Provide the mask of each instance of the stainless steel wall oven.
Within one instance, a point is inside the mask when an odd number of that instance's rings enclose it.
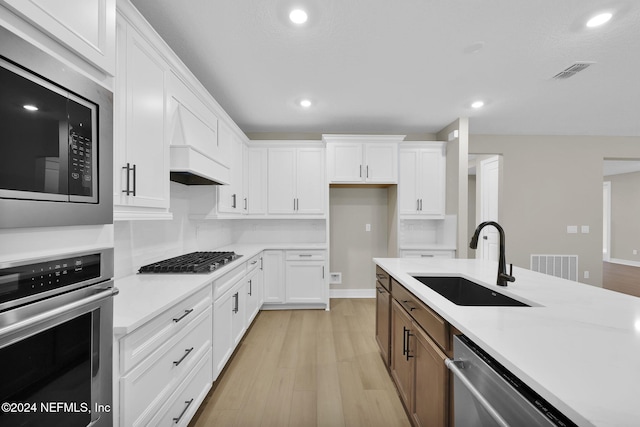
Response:
[[[112,171],[113,105],[111,92],[79,72],[0,26],[0,131],[0,228],[9,228],[98,224],[112,223]]]
[[[0,426],[111,426],[113,422],[112,405],[112,354],[113,296],[118,292],[113,286],[113,248],[20,262],[0,264],[0,379]]]

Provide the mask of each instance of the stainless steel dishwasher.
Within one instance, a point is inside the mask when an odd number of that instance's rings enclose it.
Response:
[[[454,336],[454,360],[449,359],[445,362],[454,375],[454,415],[456,427],[472,427],[511,426],[516,427],[525,426],[529,427],[544,426],[576,426],[576,425],[465,336]]]

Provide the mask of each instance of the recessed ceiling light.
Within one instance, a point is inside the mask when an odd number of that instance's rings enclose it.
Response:
[[[312,105],[311,101],[307,99],[302,99],[299,104],[304,108],[308,108]]]
[[[606,23],[612,18],[612,14],[607,12],[608,13],[602,13],[597,15],[593,17],[587,21],[586,26],[591,28],[600,26]]]
[[[477,109],[478,109],[484,106],[484,102],[480,100],[473,102],[471,105],[472,108]]]
[[[302,24],[306,22],[308,18],[308,17],[307,13],[303,10],[299,9],[295,9],[290,12],[289,17],[289,18],[293,23],[298,24]]]
[[[23,108],[29,111],[38,111],[38,107],[37,107],[33,105],[24,105]]]

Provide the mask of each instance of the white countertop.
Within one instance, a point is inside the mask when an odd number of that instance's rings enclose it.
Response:
[[[378,258],[373,260],[419,298],[482,348],[579,426],[636,426],[640,424],[640,298],[630,296],[514,267],[515,282],[505,288],[496,286],[497,263],[478,260],[454,259]],[[461,276],[524,302],[533,303],[534,307],[479,307],[457,306],[412,277],[412,275]]]
[[[297,243],[289,244],[238,244],[210,249],[218,251],[233,251],[243,256],[210,274],[134,274],[114,281],[119,293],[114,299],[114,333],[117,337],[131,332],[152,319],[179,301],[196,292],[241,264],[264,250],[321,250],[326,249],[326,244],[301,244]]]

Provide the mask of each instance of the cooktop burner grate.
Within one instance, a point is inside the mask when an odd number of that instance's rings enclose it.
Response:
[[[139,269],[139,273],[208,273],[214,271],[218,268],[242,256],[232,252],[194,252],[143,266]]]

